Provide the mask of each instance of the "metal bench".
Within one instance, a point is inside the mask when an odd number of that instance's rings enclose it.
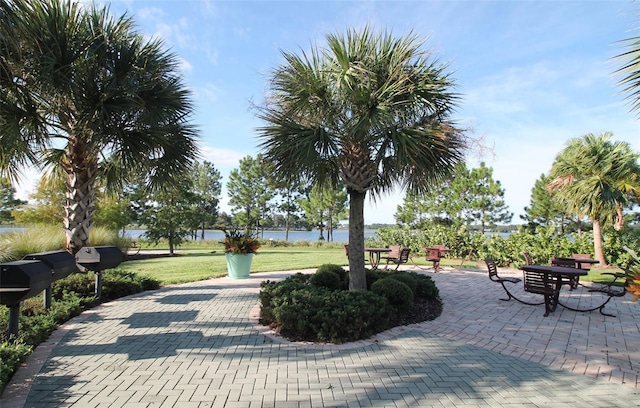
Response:
[[[492,258],[486,258],[484,261],[488,269],[489,276],[490,280],[501,284],[508,296],[508,298],[504,299],[501,298],[500,300],[507,301],[513,299],[521,303],[529,305],[539,305],[545,302],[529,302],[522,300],[518,298],[509,290],[505,284],[506,283],[516,284],[522,281],[522,279],[515,277],[499,277],[497,270],[497,266]]]
[[[551,265],[565,267],[573,268],[577,268],[576,262],[573,258],[553,257],[551,260]],[[579,276],[568,278],[562,278],[562,284],[570,286],[570,290],[577,288],[579,283]]]
[[[397,265],[395,269],[396,271],[400,265],[408,262],[410,253],[410,248],[404,247],[399,249],[399,253],[394,251],[394,246],[390,246],[391,251],[386,257],[386,262],[385,269],[387,269],[390,263]]]
[[[556,281],[550,277],[548,273],[540,272],[536,271],[524,270],[524,289],[526,292],[544,295],[545,312],[544,316],[548,316],[550,312],[554,311],[557,306],[557,301],[559,294],[559,288],[556,284]]]

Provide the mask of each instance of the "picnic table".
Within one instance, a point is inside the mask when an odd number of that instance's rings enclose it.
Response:
[[[558,304],[564,307],[570,308],[559,302],[559,297],[563,279],[575,279],[580,276],[585,276],[588,272],[583,269],[569,267],[549,265],[523,265],[519,268],[524,271],[525,279],[524,286],[524,290],[531,293],[541,294],[544,296],[545,310],[545,317],[556,310]],[[579,311],[588,311],[586,310],[569,309]]]
[[[365,248],[365,252],[368,252],[368,256],[370,265],[373,270],[374,270],[378,269],[380,262],[381,254],[383,253],[387,253],[391,252],[391,248]]]

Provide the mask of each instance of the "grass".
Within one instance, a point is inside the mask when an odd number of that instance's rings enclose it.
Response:
[[[131,261],[123,263],[119,268],[151,277],[160,281],[162,285],[189,282],[218,277],[226,276],[227,272],[226,258],[222,249],[215,249],[213,253],[211,249],[178,250],[177,252],[180,256]],[[261,248],[253,259],[251,272],[267,272],[316,268],[322,264],[331,263],[345,266],[347,262],[343,248],[281,247]]]
[[[226,276],[227,270],[225,254],[220,246],[214,247],[202,247],[195,249],[181,249],[177,251],[179,256],[130,261],[124,263],[118,268],[128,271],[151,277],[160,281],[162,285],[190,282]],[[346,267],[347,261],[343,248],[296,246],[290,247],[262,247],[254,257],[251,268],[251,272],[268,272],[307,269],[312,269],[328,263],[341,265]],[[483,270],[487,268],[482,261],[465,261],[461,266],[461,260],[442,258],[441,266],[465,269]],[[581,281],[590,281],[598,283],[604,283],[610,281],[611,277],[601,273],[621,271],[616,269],[602,269],[592,268],[588,276],[581,277]],[[414,262],[421,267],[431,267],[432,263],[427,261],[422,257],[415,257],[407,265],[412,266]]]

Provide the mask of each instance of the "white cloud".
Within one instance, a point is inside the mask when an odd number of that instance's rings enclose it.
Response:
[[[165,40],[165,41],[171,39],[171,38],[173,34],[173,26],[170,25],[165,23],[157,23],[155,32],[153,36],[155,37],[159,37]]]
[[[178,57],[178,60],[179,70],[184,73],[189,73],[193,71],[193,67],[191,63],[185,59],[181,57]]]
[[[136,10],[136,17],[145,20],[158,20],[167,16],[167,13],[162,9],[158,7],[144,7]]]
[[[195,96],[201,99],[205,99],[211,102],[216,102],[219,100],[219,96],[222,92],[217,86],[211,83],[207,83],[204,87],[199,87],[194,89]]]
[[[202,146],[200,150],[202,158],[202,160],[213,163],[215,167],[223,173],[227,173],[232,169],[239,166],[239,161],[247,155],[247,153],[233,150],[208,146]]]

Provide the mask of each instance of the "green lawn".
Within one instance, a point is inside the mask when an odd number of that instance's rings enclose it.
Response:
[[[177,251],[179,256],[130,261],[124,263],[119,267],[126,271],[130,271],[151,277],[160,281],[162,285],[195,281],[218,277],[226,276],[227,272],[226,259],[223,251],[221,247],[213,249],[190,249]],[[254,257],[250,272],[264,272],[306,269],[316,268],[321,265],[329,263],[347,266],[347,259],[343,248],[287,247],[262,247]],[[485,270],[484,261],[465,261],[461,268],[461,260],[442,258],[441,266],[469,269]],[[611,278],[601,272],[620,272],[619,269],[603,269],[593,268],[587,276],[579,278],[583,281],[608,282]],[[424,267],[429,267],[433,265],[422,257],[414,257],[413,262]],[[411,260],[408,265],[414,265]]]
[[[196,281],[216,277],[221,277],[227,274],[226,258],[224,252],[220,249],[213,251],[209,249],[202,249],[198,250],[182,250],[177,252],[180,256],[131,261],[124,262],[119,268],[131,271],[157,279],[164,285],[169,284]],[[341,265],[347,265],[347,260],[343,249],[303,247],[276,247],[274,248],[261,248],[253,259],[251,272],[265,272],[316,268],[322,264],[331,263]]]

